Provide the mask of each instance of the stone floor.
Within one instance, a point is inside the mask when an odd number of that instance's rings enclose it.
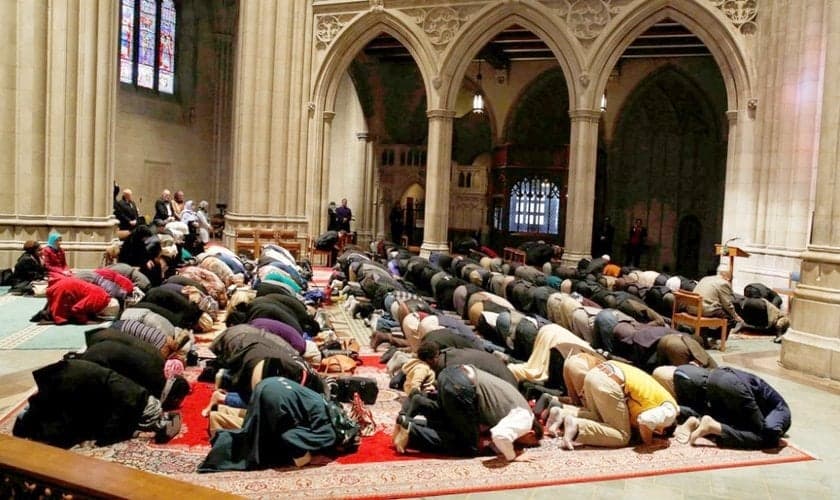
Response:
[[[794,421],[788,436],[793,443],[820,458],[815,461],[667,475],[635,479],[598,482],[551,487],[452,496],[449,498],[489,499],[513,498],[522,499],[561,498],[565,500],[589,498],[691,499],[712,498],[740,499],[793,498],[821,499],[840,498],[840,476],[837,472],[840,464],[840,432],[837,425],[840,419],[840,383],[815,378],[788,371],[778,366],[779,345],[773,344],[770,338],[736,338],[727,343],[727,353],[712,351],[717,360],[758,373],[780,391],[791,406]],[[33,387],[32,370],[61,358],[65,351],[28,350],[0,351],[0,415],[4,414]]]

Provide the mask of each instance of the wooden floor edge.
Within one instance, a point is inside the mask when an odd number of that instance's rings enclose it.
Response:
[[[86,496],[98,498],[186,498],[223,499],[240,498],[232,494],[135,469],[119,464],[83,456],[76,453],[36,442],[0,434],[0,471],[11,473],[30,478],[34,481]]]

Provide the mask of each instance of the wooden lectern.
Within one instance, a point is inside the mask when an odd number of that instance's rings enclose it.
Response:
[[[730,273],[734,276],[734,257],[750,257],[750,254],[738,247],[726,245],[719,244],[715,244],[715,255],[720,256],[729,256],[729,269]]]

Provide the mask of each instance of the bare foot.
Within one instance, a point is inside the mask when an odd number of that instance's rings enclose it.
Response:
[[[691,416],[693,417],[688,418],[685,422],[677,427],[674,432],[674,436],[677,442],[680,443],[685,444],[689,442],[689,438],[692,432],[696,430],[700,424],[700,420],[698,418]]]
[[[719,425],[712,417],[706,415],[701,418],[698,426],[695,430],[691,432],[689,439],[689,443],[694,446],[696,440],[707,435],[712,434]]]
[[[567,416],[563,419],[564,431],[562,438],[561,447],[567,450],[573,451],[575,442],[578,432],[578,426],[574,417],[570,416]]]
[[[553,437],[557,436],[560,429],[563,424],[562,407],[556,406],[549,409],[549,414],[546,420],[546,435]]]
[[[201,412],[201,416],[208,419],[213,406],[217,405],[224,402],[226,395],[225,391],[219,390],[215,390],[211,396],[210,400],[208,404]]]

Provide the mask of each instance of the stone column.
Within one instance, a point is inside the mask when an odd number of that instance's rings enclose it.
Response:
[[[113,143],[117,77],[118,3],[109,0],[46,2],[5,1],[0,9],[0,23],[10,42],[0,60],[8,85],[0,91],[5,112],[0,120],[0,133],[4,146],[0,148],[0,168],[5,172],[0,207],[1,250],[5,261],[19,253],[24,239],[45,240],[50,229],[62,232],[71,267],[91,267],[99,263],[102,250],[114,234],[115,222],[112,215]]]
[[[213,149],[214,178],[212,194],[215,203],[229,203],[230,187],[228,180],[230,175],[231,115],[231,107],[233,94],[233,31],[235,27],[236,15],[236,4],[231,0],[226,0],[217,4],[213,14],[213,32],[215,59],[215,90],[213,98]]]
[[[448,110],[436,109],[428,111],[429,121],[427,163],[427,173],[425,189],[425,213],[423,242],[421,246],[421,255],[427,256],[433,252],[448,252],[447,234],[448,230],[452,139],[454,111]]]
[[[567,207],[563,262],[575,265],[581,258],[590,256],[594,207],[595,185],[599,121],[601,114],[599,110],[578,109],[570,112],[571,128]]]
[[[230,175],[232,179],[229,211],[226,218],[229,223],[228,237],[232,236],[236,227],[248,226],[271,227],[290,227],[305,231],[308,204],[317,202],[314,195],[320,188],[307,177],[307,150],[306,103],[310,86],[311,54],[306,49],[312,42],[311,2],[304,0],[255,0],[240,3],[234,86],[233,123],[234,132]]]
[[[359,213],[354,215],[357,224],[359,228],[357,232],[357,242],[362,245],[369,243],[374,234],[376,202],[374,195],[375,186],[374,175],[375,168],[373,164],[373,154],[371,146],[371,140],[372,136],[367,132],[360,132],[355,134],[358,140],[361,154],[360,155],[363,160],[362,200]]]
[[[761,22],[757,35],[755,54],[757,72],[755,98],[756,133],[754,175],[752,185],[742,184],[739,188],[756,194],[736,196],[747,199],[752,198],[753,206],[739,203],[728,212],[728,217],[755,221],[750,234],[722,234],[722,238],[741,236],[753,256],[736,264],[736,283],[740,275],[742,285],[749,281],[760,281],[770,286],[787,286],[789,272],[798,268],[800,255],[807,245],[811,212],[814,206],[812,186],[816,173],[820,128],[821,89],[825,82],[835,83],[822,74],[826,63],[823,41],[828,2],[821,0],[762,2],[760,9]],[[739,266],[750,275],[743,276],[739,270]],[[729,190],[726,197],[733,197]]]
[[[837,186],[837,180],[840,175],[840,106],[840,88],[835,83],[840,75],[840,5],[830,2],[824,17],[826,23],[825,82],[832,82],[822,87],[822,109],[819,132],[819,148],[813,228],[807,249],[802,255],[801,280],[795,291],[791,306],[791,328],[785,336],[782,344],[781,361],[783,366],[820,376],[840,380],[840,224],[840,191]]]

